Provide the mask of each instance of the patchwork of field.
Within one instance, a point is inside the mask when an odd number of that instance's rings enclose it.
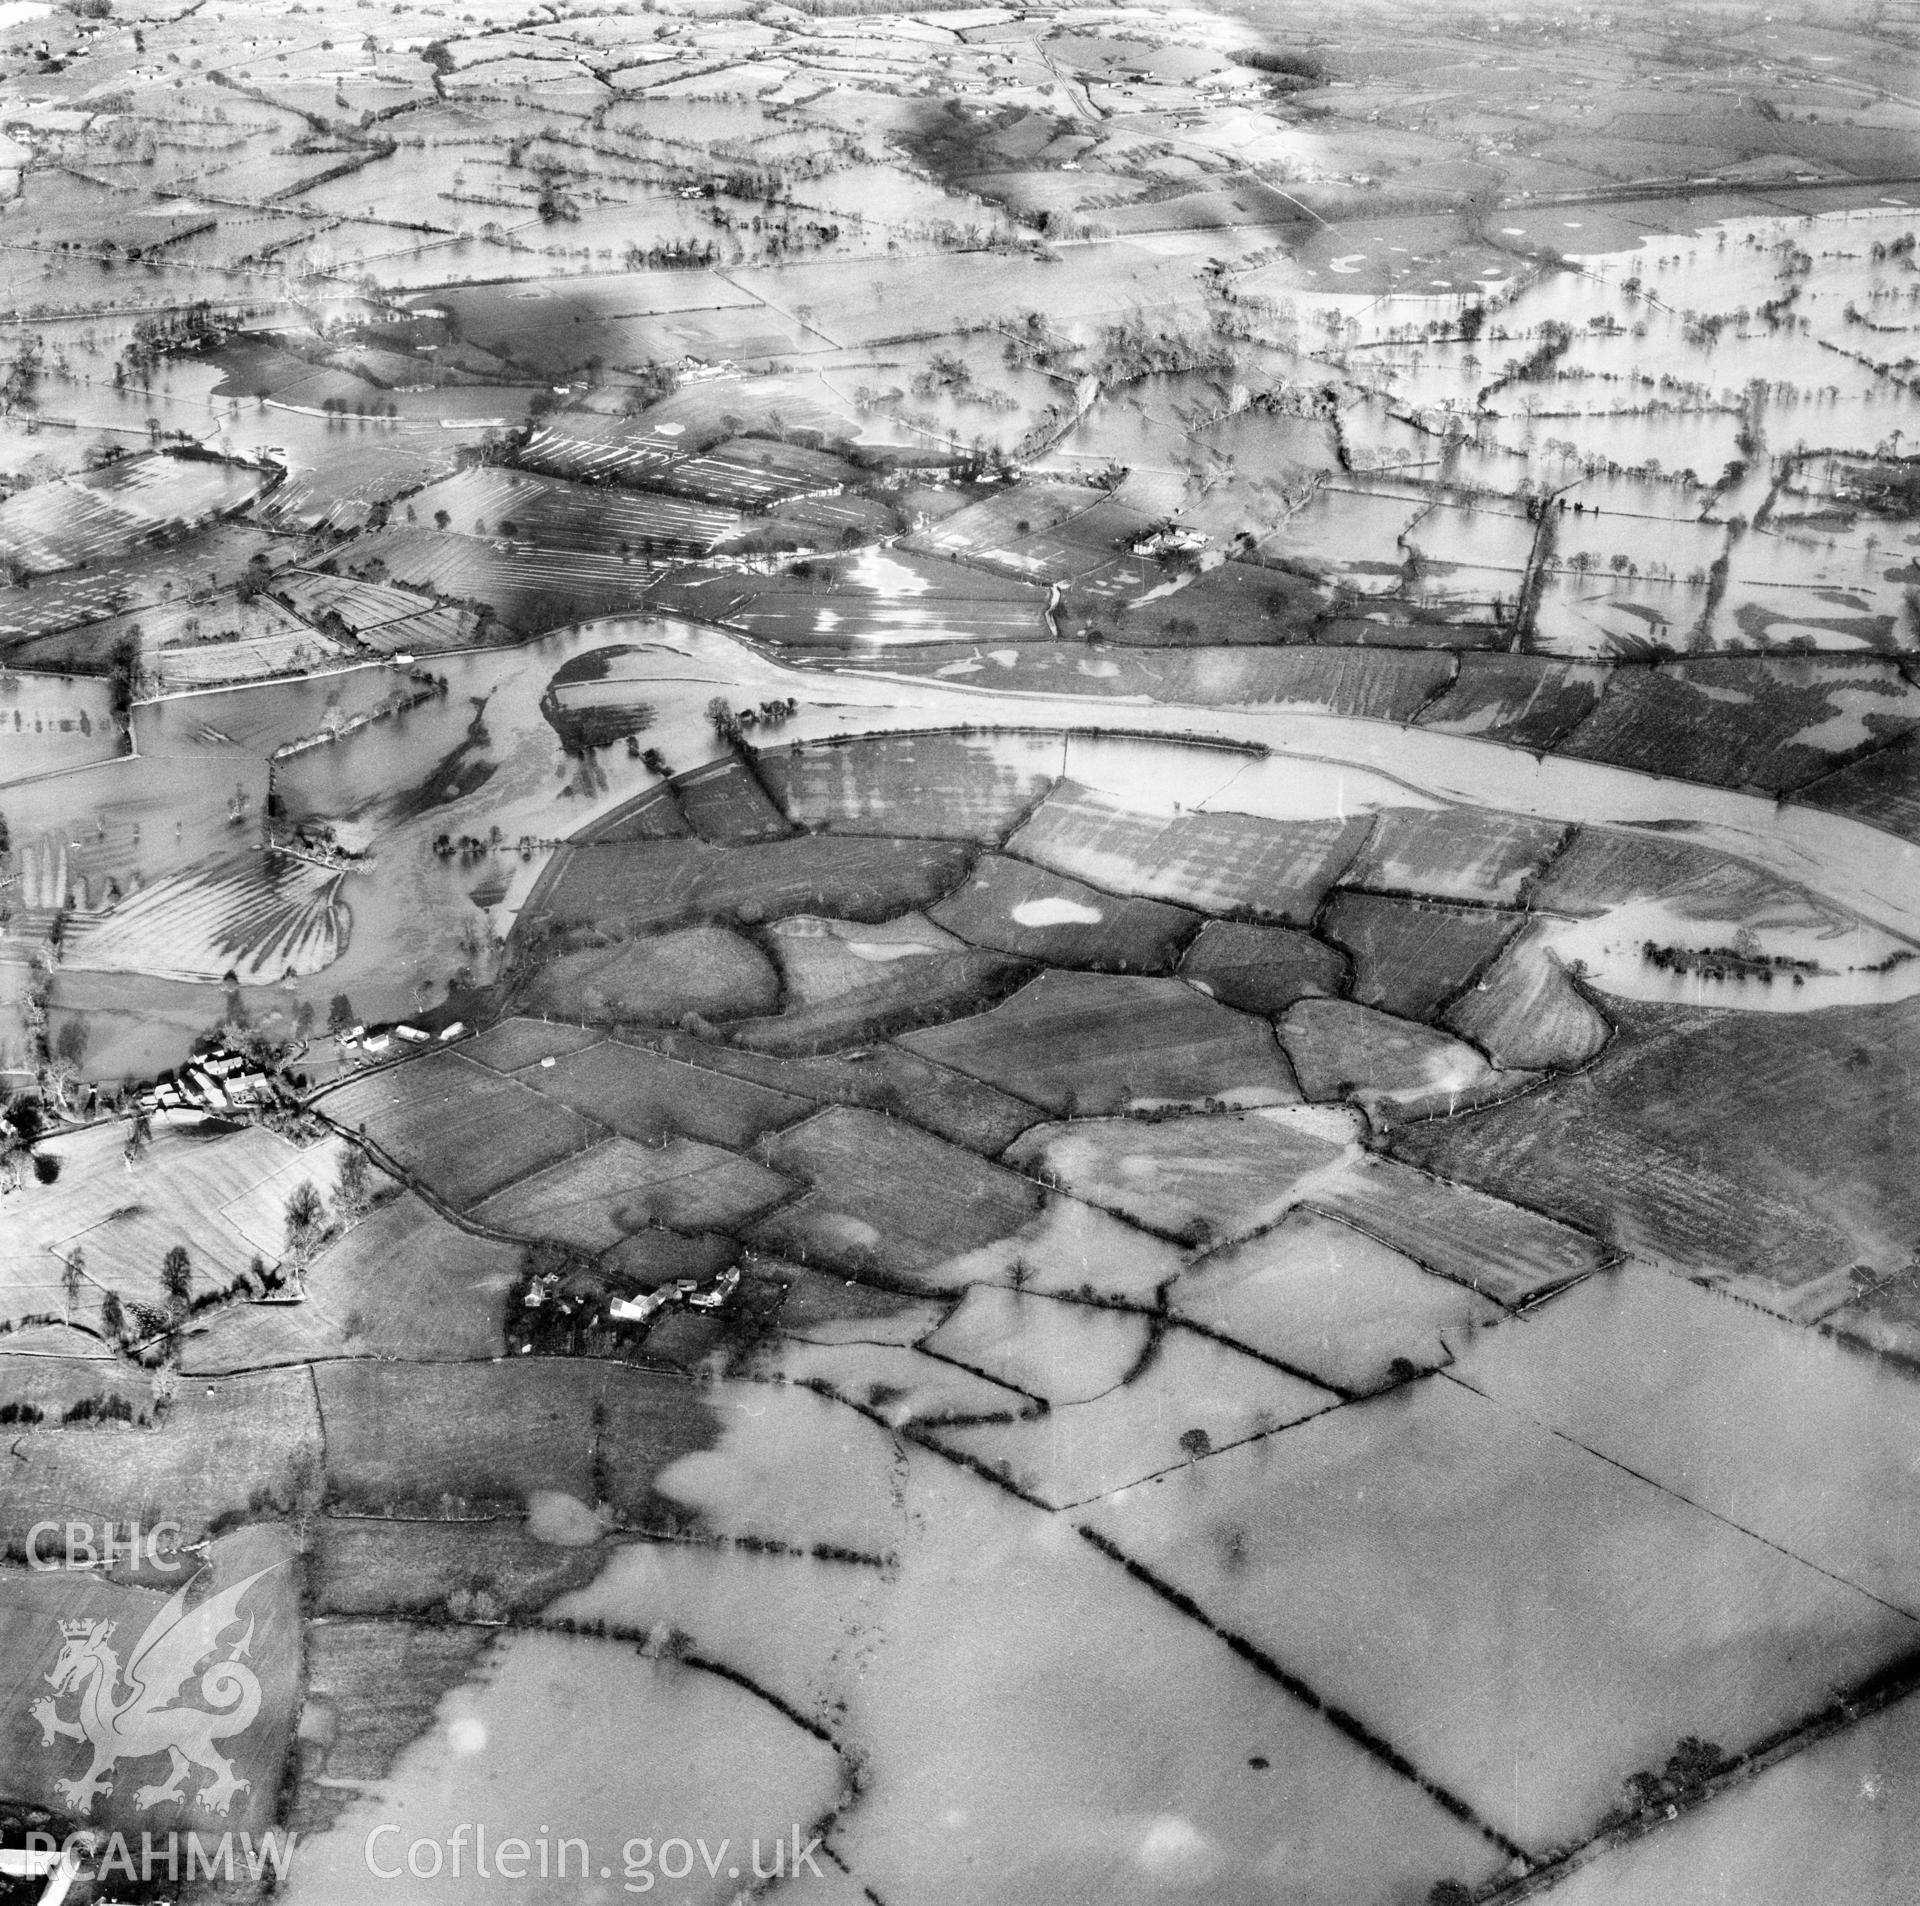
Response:
[[[1602,1064],[1469,1120],[1407,1128],[1395,1148],[1425,1165],[1569,1215],[1621,1248],[1729,1287],[1784,1315],[1809,1322],[1861,1295],[1852,1272],[1859,1265],[1869,1285],[1905,1268],[1914,1231],[1905,1178],[1881,1162],[1899,1155],[1909,1120],[1902,1072],[1914,1014],[1911,1003],[1779,1016],[1617,1003],[1618,1033]],[[1809,1102],[1822,1107],[1817,1122],[1805,1116]]]
[[[992,1011],[948,1026],[905,1035],[901,1043],[921,1055],[1059,1113],[1097,1114],[1185,1103],[1284,1104],[1298,1098],[1294,1079],[1270,1031],[1172,980],[1048,971]],[[1128,1027],[1127,1044],[1117,1048],[1110,1035],[1116,1021]]]
[[[557,1101],[544,1098],[527,1085],[474,1064],[454,1052],[435,1052],[403,1065],[371,1071],[318,1096],[316,1106],[336,1127],[366,1140],[414,1172],[440,1198],[460,1209],[471,1205],[529,1173],[584,1152],[601,1139],[601,1128]]]

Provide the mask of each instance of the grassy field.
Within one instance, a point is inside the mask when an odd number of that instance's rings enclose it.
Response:
[[[1574,756],[1729,786],[1759,786],[1771,792],[1786,792],[1822,776],[1856,753],[1894,741],[1920,725],[1920,693],[1891,661],[1847,662],[1795,658],[1704,662],[1665,669],[1623,669],[1614,675],[1598,708],[1558,748]]]
[[[704,1070],[649,1049],[608,1038],[586,1046],[573,1046],[570,1027],[555,1027],[554,1051],[536,1053],[543,1022],[519,1021],[529,1038],[517,1050],[495,1047],[500,1056],[519,1060],[514,1076],[622,1136],[650,1145],[674,1133],[737,1150],[807,1114],[809,1099]]]
[[[1266,1027],[1209,1000],[1178,981],[1048,971],[994,1010],[953,1024],[903,1036],[907,1048],[1059,1114],[1102,1114],[1157,1105],[1219,1101],[1237,1105],[1285,1104],[1299,1096],[1293,1077]],[[1117,1022],[1129,1029],[1125,1046],[1115,1046],[1111,1030]]]
[[[937,926],[924,914],[913,912],[870,926],[799,914],[776,922],[763,931],[763,942],[772,948],[781,972],[785,1001],[795,1007],[820,1006],[890,985],[903,968],[908,977],[925,974],[938,986],[937,975],[948,961],[967,952],[966,942]]]
[[[1476,1049],[1447,1033],[1349,1000],[1308,997],[1289,1007],[1278,1023],[1279,1037],[1302,1093],[1311,1101],[1354,1101],[1377,1119],[1412,1119],[1466,1110],[1509,1092],[1527,1081],[1496,1072]]]
[[[554,1238],[596,1255],[638,1230],[655,1225],[683,1231],[735,1230],[792,1193],[790,1181],[721,1148],[674,1136],[653,1145],[615,1136],[583,1152],[523,1178],[473,1205],[473,1218],[491,1228],[518,1236]]]
[[[328,1828],[360,1792],[371,1790],[386,1777],[403,1751],[432,1729],[441,1701],[475,1672],[494,1635],[489,1629],[329,1616],[310,1623],[306,1635],[308,1697],[331,1723],[325,1733],[300,1743],[300,1777],[293,1794],[289,1823],[297,1831],[312,1833]]]
[[[750,1235],[756,1245],[808,1263],[817,1261],[914,1289],[944,1288],[926,1275],[947,1260],[995,1242],[1019,1229],[1041,1206],[1039,1187],[912,1127],[865,1110],[835,1107],[768,1140],[763,1152],[772,1168],[810,1188],[799,1201],[755,1225]]]
[[[1047,867],[1117,893],[1146,895],[1211,912],[1233,912],[1298,925],[1308,924],[1333,882],[1340,878],[1366,838],[1369,821],[1270,821],[1241,815],[1185,813],[1170,817],[1133,812],[1102,795],[1068,785],[1048,796],[1009,841],[1011,851]]]
[[[518,1247],[459,1230],[410,1193],[370,1212],[315,1257],[306,1274],[307,1301],[300,1305],[241,1305],[217,1312],[183,1346],[182,1369],[191,1374],[354,1356],[456,1361],[497,1356],[504,1350],[503,1318],[510,1289],[521,1273],[523,1254]]]
[[[1008,1153],[1008,1162],[1144,1226],[1188,1244],[1214,1244],[1268,1226],[1310,1192],[1314,1182],[1349,1158],[1357,1127],[1351,1115],[1315,1109],[1276,1114],[1262,1113],[1181,1117],[1145,1122],[1126,1119],[1081,1120],[1031,1130]]]
[[[1473,986],[1446,1011],[1445,1024],[1484,1050],[1498,1067],[1528,1070],[1563,1069],[1580,1066],[1599,1054],[1611,1034],[1610,1021],[1576,989],[1567,972],[1547,949],[1548,933],[1536,924],[1513,940]]]
[[[1320,931],[1351,954],[1354,964],[1353,997],[1363,1004],[1410,1020],[1428,1018],[1487,968],[1520,926],[1522,916],[1485,907],[1469,907],[1393,897],[1343,888],[1334,893],[1320,916]]]
[[[740,1022],[729,1030],[738,1043],[769,1052],[799,1054],[866,1046],[888,1033],[956,1018],[982,1009],[1031,976],[1029,964],[995,952],[975,950],[916,913],[873,927],[796,915],[774,923],[762,933],[778,960],[783,982],[779,1014]]]
[[[1340,950],[1304,930],[1209,921],[1181,958],[1179,975],[1234,1009],[1266,1015],[1280,1012],[1300,997],[1341,995],[1351,983],[1351,963]]]
[[[57,1182],[41,1185],[30,1172],[12,1198],[0,1252],[0,1271],[12,1315],[61,1313],[61,1262],[76,1248],[84,1251],[86,1271],[77,1315],[91,1323],[106,1292],[159,1305],[161,1261],[175,1245],[189,1249],[197,1291],[226,1288],[247,1270],[256,1253],[272,1265],[286,1249],[282,1219],[286,1198],[301,1181],[311,1181],[324,1196],[333,1191],[341,1147],[333,1139],[302,1150],[265,1128],[177,1114],[156,1119],[153,1140],[130,1165],[121,1158],[128,1128],[110,1120],[65,1135],[44,1148],[62,1161]]]
[[[470,1611],[496,1615],[534,1613],[565,1591],[583,1586],[608,1562],[608,1549],[596,1541],[564,1547],[540,1540],[521,1517],[489,1521],[414,1521],[327,1516],[316,1521],[308,1568],[314,1614],[324,1617],[369,1617]]]
[[[1823,922],[1835,917],[1814,895],[1746,863],[1684,840],[1581,826],[1545,874],[1532,895],[1533,905],[1548,912],[1594,915],[1646,898],[1660,898],[1697,917],[1735,922],[1766,919]]]
[[[758,755],[758,770],[796,823],[843,833],[897,833],[998,843],[1056,779],[1063,754],[1059,743],[1040,736],[1013,735],[984,737],[930,734],[852,739],[844,742],[768,747]]]
[[[1564,841],[1568,830],[1558,824],[1487,809],[1445,808],[1432,810],[1393,809],[1381,815],[1371,837],[1345,877],[1352,885],[1380,891],[1510,906],[1516,904]]]
[[[1407,1167],[1393,1159],[1370,1156],[1313,1188],[1313,1203],[1439,1275],[1449,1277],[1508,1306],[1530,1301],[1599,1267],[1608,1255],[1592,1237],[1543,1214]]]
[[[590,486],[494,467],[467,470],[420,492],[409,505],[422,524],[447,514],[453,532],[526,543],[545,549],[578,551],[606,557],[703,554],[738,531],[742,519],[730,508],[701,508],[676,499],[597,485]]]
[[[872,921],[883,920],[939,898],[963,877],[970,857],[963,843],[808,835],[795,840],[721,850],[696,841],[652,840],[565,849],[523,918],[531,924],[591,924],[640,931],[703,919],[754,924],[798,912]]]
[[[873,1047],[859,1059],[834,1057],[779,1058],[712,1047],[694,1047],[689,1041],[680,1055],[707,1071],[827,1103],[863,1107],[906,1119],[940,1137],[992,1158],[1041,1115],[1039,1108],[961,1073],[888,1043]]]
[[[1323,1213],[1301,1206],[1270,1229],[1206,1256],[1184,1273],[1169,1295],[1173,1314],[1348,1394],[1366,1394],[1418,1372],[1447,1367],[1475,1330],[1502,1317],[1500,1307],[1471,1289],[1429,1273],[1404,1254]]]
[[[342,1129],[364,1134],[450,1203],[465,1207],[537,1169],[585,1150],[603,1136],[601,1129],[558,1102],[451,1052],[438,1051],[354,1077],[317,1097],[316,1109]]]
[[[103,1404],[124,1405],[135,1423],[151,1422],[157,1393],[153,1373],[118,1357],[103,1341],[77,1326],[50,1324],[14,1331],[0,1345],[0,1400],[39,1411],[42,1418],[61,1423],[71,1409]]]
[[[250,1514],[289,1516],[317,1505],[321,1475],[321,1422],[310,1372],[300,1369],[237,1375],[183,1385],[154,1427],[42,1427],[25,1430],[15,1440],[18,1473],[0,1508],[0,1532],[8,1543],[21,1544],[36,1520],[67,1518],[81,1503],[96,1520],[175,1521],[185,1542],[197,1540],[216,1520]]]
[[[640,606],[652,572],[643,561],[592,550],[508,542],[475,535],[424,528],[400,528],[376,532],[353,545],[352,560],[363,569],[378,563],[395,581],[414,591],[471,605],[490,607],[506,629],[526,637]]]
[[[689,1014],[718,1019],[746,1017],[774,1010],[781,991],[776,970],[754,943],[720,926],[701,926],[639,937],[614,946],[561,954],[545,961],[523,992],[525,1009],[598,1024],[673,1024]]]
[[[717,845],[737,845],[783,838],[793,831],[762,790],[754,774],[741,759],[728,758],[678,776],[671,784],[684,819],[698,836]]]
[[[317,1365],[312,1378],[327,1425],[326,1483],[330,1505],[366,1512],[414,1512],[456,1520],[476,1510],[516,1510],[537,1491],[557,1491],[588,1503],[604,1499],[622,1516],[645,1507],[657,1471],[712,1440],[710,1414],[691,1386],[678,1379],[619,1369],[591,1371],[565,1361],[523,1358],[498,1363],[420,1365],[348,1362]]]
[[[1155,901],[1112,895],[1014,858],[990,854],[977,861],[964,885],[932,910],[931,918],[967,941],[1056,966],[1123,972],[1162,973],[1177,963],[1180,950],[1199,930],[1201,921],[1190,912]]]
[[[1602,665],[1529,656],[1468,654],[1460,657],[1455,683],[1418,716],[1419,724],[1446,732],[1481,736],[1540,750],[1551,748],[1575,729],[1595,709],[1611,672]]]
[[[1920,840],[1920,748],[1911,740],[1899,742],[1802,787],[1795,797],[1817,807],[1864,821],[1910,842]]]
[[[471,1062],[483,1064],[496,1071],[508,1074],[537,1064],[545,1058],[559,1058],[602,1043],[608,1036],[596,1028],[530,1016],[508,1015],[475,1036],[460,1043],[461,1056]]]

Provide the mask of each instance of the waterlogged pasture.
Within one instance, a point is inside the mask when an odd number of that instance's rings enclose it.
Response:
[[[1920,1845],[1915,1845],[1915,1769],[1920,1766],[1920,1709],[1911,1696],[1884,1712],[1864,1718],[1683,1817],[1578,1869],[1553,1890],[1558,1906],[1614,1906],[1625,1900],[1660,1900],[1664,1906],[1715,1906],[1732,1897],[1754,1906],[1898,1906],[1920,1861]]]
[[[1661,1762],[1685,1733],[1739,1747],[1824,1706],[1830,1694],[1914,1645],[1913,1620],[1441,1376],[1211,1458],[1096,1507],[1087,1518],[1102,1535],[1197,1601],[1213,1621],[1253,1642],[1524,1846],[1536,1849],[1591,1832],[1630,1771]]]
[[[837,1822],[829,1841],[858,1878],[880,1890],[964,1906],[982,1887],[1086,1903],[1174,1883],[1232,1896],[1265,1886],[1281,1861],[1299,1899],[1328,1906],[1351,1898],[1356,1858],[1370,1892],[1417,1896],[1441,1876],[1490,1876],[1498,1851],[1089,1548],[1064,1518],[1036,1512],[925,1449],[894,1441],[843,1407],[803,1393],[726,1385],[719,1392],[728,1427],[719,1445],[666,1471],[660,1485],[714,1527],[770,1533],[795,1523],[795,1498],[818,1510],[797,1527],[860,1534],[895,1558],[886,1572],[780,1558],[788,1574],[753,1565],[773,1595],[796,1602],[792,1623],[767,1624],[763,1604],[717,1582],[696,1598],[678,1591],[675,1576],[706,1577],[707,1565],[622,1556],[568,1607],[681,1618],[704,1652],[762,1676],[776,1689],[831,1693],[834,1734],[869,1770],[862,1797]],[[929,1734],[924,1715],[935,1706],[945,1720]]]
[[[432,1878],[406,1877],[412,1898],[509,1900],[528,1894],[535,1854],[520,1874],[498,1861],[502,1843],[517,1835],[530,1844],[554,1846],[561,1832],[584,1839],[596,1860],[626,1871],[617,1851],[636,1837],[661,1845],[679,1835],[746,1850],[757,1835],[769,1860],[774,1840],[835,1807],[846,1775],[837,1754],[767,1703],[729,1681],[697,1668],[640,1657],[628,1644],[538,1632],[500,1638],[478,1660],[474,1674],[442,1697],[427,1732],[399,1755],[390,1772],[344,1809],[329,1830],[303,1841],[301,1858],[284,1889],[289,1900],[321,1906],[366,1893],[368,1833],[385,1821],[405,1824],[374,1847],[399,1867],[416,1840],[438,1841],[443,1855],[457,1826],[485,1818],[494,1855],[490,1878],[478,1878],[472,1852],[457,1878],[449,1865]],[[739,1879],[698,1866],[682,1897],[718,1903],[736,1897]],[[575,1849],[568,1886],[579,1885],[582,1855]]]
[[[1920,1573],[1912,1561],[1910,1533],[1920,1519],[1920,1488],[1912,1458],[1920,1395],[1910,1377],[1833,1341],[1644,1266],[1630,1265],[1586,1283],[1538,1312],[1478,1337],[1455,1368],[1459,1380],[1787,1552],[1910,1614],[1920,1615]]]

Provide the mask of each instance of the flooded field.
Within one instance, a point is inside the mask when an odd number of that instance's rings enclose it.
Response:
[[[29,1831],[109,1830],[44,1899],[589,1900],[1436,1906],[1907,1905],[1915,1837],[1901,1825],[1920,1625],[1913,1421],[1920,1356],[1920,421],[1920,69],[1886,11],[1510,14],[1246,4],[878,10],[858,0],[450,11],[17,4],[0,22],[0,1412],[1,1658],[23,1696],[0,1736],[0,1868]],[[251,1877],[134,1870],[180,1820],[288,1836]],[[215,1592],[239,1557],[271,1573],[250,1626]],[[122,1554],[131,1523],[194,1546]]]

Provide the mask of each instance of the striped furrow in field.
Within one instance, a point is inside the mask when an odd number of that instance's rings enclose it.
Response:
[[[338,957],[345,941],[349,917],[339,896],[343,876],[286,854],[252,854],[159,881],[122,903],[111,915],[75,928],[67,958],[76,967],[147,972],[170,977],[219,980],[232,970],[245,983],[272,983],[287,975],[316,973]]]

